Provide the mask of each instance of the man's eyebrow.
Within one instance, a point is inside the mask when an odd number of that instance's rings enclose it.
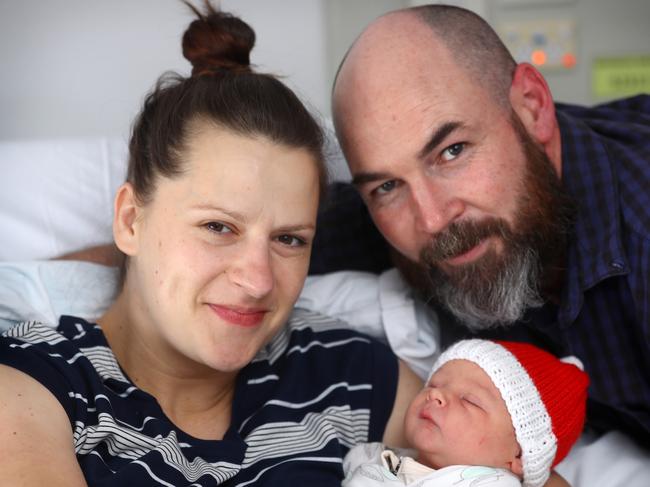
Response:
[[[381,180],[386,180],[395,178],[394,176],[388,173],[384,172],[360,172],[362,173],[355,174],[352,179],[352,184],[356,187],[369,183]]]
[[[447,122],[440,126],[433,134],[417,155],[418,159],[422,159],[437,146],[451,133],[464,126],[463,123],[456,121],[450,121],[452,122]],[[359,187],[365,184],[381,180],[387,180],[394,179],[395,176],[386,172],[361,172],[353,176],[352,183],[355,187]]]
[[[461,122],[454,121],[450,122],[447,122],[442,125],[436,129],[428,141],[418,153],[418,158],[421,159],[425,158],[428,154],[444,140],[449,134],[463,126]]]

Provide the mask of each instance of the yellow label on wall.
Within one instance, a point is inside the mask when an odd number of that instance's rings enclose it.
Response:
[[[594,61],[592,69],[592,87],[594,95],[599,98],[614,98],[633,95],[643,93],[650,93],[650,55],[645,56],[628,56],[612,58],[601,58]]]

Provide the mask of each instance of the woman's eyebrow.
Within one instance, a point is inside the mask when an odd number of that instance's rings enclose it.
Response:
[[[241,213],[236,211],[226,209],[222,207],[215,205],[203,203],[191,206],[191,209],[194,209],[206,211],[206,210],[213,211],[218,211],[227,215],[232,218],[240,221],[244,221],[246,220],[245,216]]]
[[[281,226],[278,230],[278,231],[287,232],[298,232],[306,230],[311,230],[309,231],[315,230],[315,225],[314,225],[310,223],[308,224],[299,224],[295,225]]]

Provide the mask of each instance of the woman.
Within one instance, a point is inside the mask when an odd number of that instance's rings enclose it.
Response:
[[[380,440],[400,446],[403,408],[419,387],[419,381],[380,344],[339,328],[323,316],[291,310],[306,277],[319,197],[324,183],[321,130],[292,92],[273,77],[252,72],[248,64],[255,33],[241,20],[208,8],[185,32],[182,50],[194,66],[190,79],[164,77],[148,97],[133,129],[127,182],[117,191],[113,226],[115,243],[126,258],[122,291],[96,326],[74,317],[62,317],[57,329],[34,323],[19,324],[0,341],[0,472],[10,485],[230,485],[267,484],[338,485],[342,478],[341,459],[350,447],[359,442]]]

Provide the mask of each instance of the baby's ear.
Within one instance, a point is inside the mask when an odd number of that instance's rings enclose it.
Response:
[[[520,477],[523,477],[523,465],[521,457],[521,451],[518,456],[510,463],[510,470],[516,475]]]

